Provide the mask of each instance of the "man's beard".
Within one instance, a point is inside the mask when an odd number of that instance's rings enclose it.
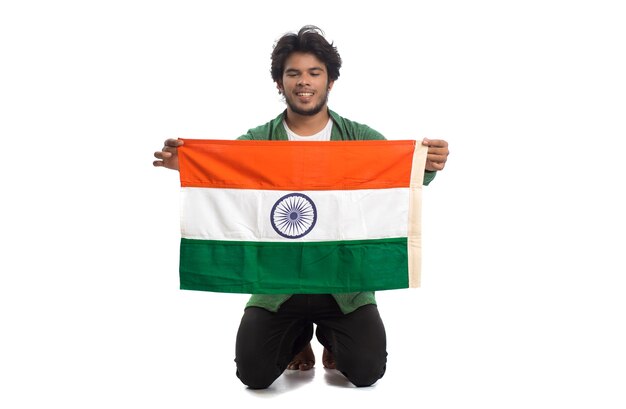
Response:
[[[308,116],[313,116],[319,113],[323,109],[326,104],[328,100],[328,92],[325,92],[319,103],[315,106],[309,109],[301,109],[296,106],[296,104],[292,103],[291,99],[285,95],[285,101],[292,112],[299,115]]]

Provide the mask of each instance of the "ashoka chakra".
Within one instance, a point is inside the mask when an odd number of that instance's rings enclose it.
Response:
[[[312,200],[306,195],[299,193],[291,193],[280,198],[274,205],[271,211],[270,218],[272,226],[277,233],[283,237],[291,239],[295,239],[303,237],[311,231],[315,225],[317,217],[317,212],[316,207]]]

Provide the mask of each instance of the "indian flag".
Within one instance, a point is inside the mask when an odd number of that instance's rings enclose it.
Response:
[[[179,150],[181,197],[180,289],[254,294],[337,293],[418,287],[420,280],[421,250],[421,193],[427,148],[417,141],[341,141],[319,142],[202,140],[185,139]]]

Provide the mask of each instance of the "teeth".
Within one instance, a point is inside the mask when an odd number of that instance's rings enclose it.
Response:
[[[298,96],[311,96],[314,94],[312,93],[297,93]]]

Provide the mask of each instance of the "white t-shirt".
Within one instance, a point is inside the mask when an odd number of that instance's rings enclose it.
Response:
[[[330,141],[333,122],[330,118],[328,122],[324,129],[317,133],[313,135],[309,136],[301,136],[296,134],[287,126],[286,121],[283,120],[283,125],[287,133],[289,141]]]

